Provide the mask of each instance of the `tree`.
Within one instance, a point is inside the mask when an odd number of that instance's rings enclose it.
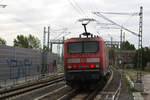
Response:
[[[28,36],[18,35],[16,39],[14,39],[14,46],[23,47],[23,48],[27,48],[40,49],[41,44],[40,46],[40,40],[38,38],[31,35]]]
[[[150,56],[150,48],[146,47],[143,48],[136,51],[136,54],[134,58],[134,63],[135,67],[138,67],[137,63],[138,65],[138,52],[142,52],[142,68],[143,70],[145,66],[146,68],[146,65],[149,61],[150,63],[150,58],[149,60]]]
[[[43,51],[49,51],[51,50],[47,47],[49,46],[44,46],[43,49]]]
[[[0,44],[2,44],[6,45],[6,41],[4,39],[0,38]]]
[[[36,48],[34,49],[39,48],[40,48],[40,40],[38,38],[31,35],[29,35],[28,38],[29,47],[32,48]]]
[[[135,49],[134,45],[129,43],[130,42],[126,41],[121,44],[121,49],[124,50],[135,50]]]
[[[25,48],[29,48],[28,40],[27,37],[26,37],[22,35],[18,35],[16,39],[14,39],[14,46],[22,47]]]

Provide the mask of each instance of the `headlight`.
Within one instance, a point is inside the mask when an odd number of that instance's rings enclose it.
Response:
[[[69,69],[70,69],[73,67],[71,66],[66,67]]]
[[[96,68],[99,68],[99,64],[96,64]]]

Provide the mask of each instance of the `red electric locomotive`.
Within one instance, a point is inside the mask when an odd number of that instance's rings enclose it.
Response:
[[[87,36],[81,39],[81,35],[79,38],[74,38],[68,39],[64,41],[64,60],[65,78],[66,82],[68,86],[75,87],[82,86],[94,84],[98,82],[103,78],[104,78],[108,71],[108,54],[106,46],[104,40],[100,37],[94,36],[91,34],[86,32],[86,24],[85,26],[84,24],[85,32],[85,33],[82,34]]]

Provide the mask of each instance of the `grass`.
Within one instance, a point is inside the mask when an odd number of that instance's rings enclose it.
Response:
[[[129,69],[125,69],[124,71],[126,75],[128,75],[131,79],[133,82],[136,78],[137,70]]]
[[[123,77],[125,83],[126,83],[128,90],[128,92],[132,93],[135,92],[141,92],[139,91],[133,87],[132,87],[130,83],[125,76],[124,74]]]
[[[142,92],[140,91],[139,91],[136,89],[132,87],[130,87],[129,86],[128,91],[132,93],[135,92]]]
[[[137,77],[136,75],[137,75],[138,70],[132,69],[126,69],[124,70],[125,74],[129,76],[134,83]],[[131,92],[142,92],[140,91],[139,91],[133,87],[132,87],[130,83],[125,76],[125,81],[128,87],[128,91]],[[142,71],[141,70],[142,76],[145,75],[150,74],[150,72]]]
[[[136,80],[136,77],[138,70],[134,69],[126,69],[124,70],[125,74],[126,74],[130,77],[132,81]],[[142,76],[145,75],[150,74],[150,72],[142,71],[141,70]]]

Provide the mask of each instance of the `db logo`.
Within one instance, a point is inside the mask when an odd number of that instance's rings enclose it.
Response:
[[[81,64],[82,63],[86,62],[86,58],[81,58],[80,62],[81,60]]]

